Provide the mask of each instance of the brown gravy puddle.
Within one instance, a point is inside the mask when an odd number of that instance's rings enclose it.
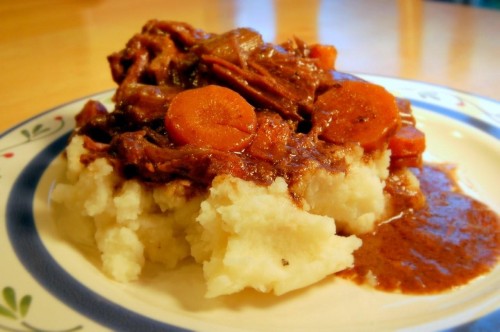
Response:
[[[500,221],[498,215],[483,204],[469,197],[458,190],[450,171],[444,167],[426,165],[421,171],[415,172],[421,183],[421,187],[427,199],[426,207],[416,211],[409,209],[403,211],[400,216],[386,223],[380,224],[374,232],[360,236],[363,241],[363,246],[354,253],[355,263],[353,268],[343,271],[339,275],[359,283],[374,283],[375,288],[386,291],[400,291],[404,293],[425,294],[441,292],[466,283],[478,276],[489,271],[497,264],[500,253]]]

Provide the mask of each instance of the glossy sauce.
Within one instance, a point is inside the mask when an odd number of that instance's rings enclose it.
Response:
[[[388,291],[400,291],[404,293],[437,293],[465,284],[476,277],[489,271],[497,264],[500,253],[500,231],[498,215],[483,204],[458,191],[448,168],[434,166],[426,166],[416,173],[426,197],[426,206],[416,211],[409,209],[403,210],[398,217],[379,225],[373,233],[362,235],[363,246],[354,253],[355,259],[354,267],[338,274],[360,283],[373,283],[376,288]]]

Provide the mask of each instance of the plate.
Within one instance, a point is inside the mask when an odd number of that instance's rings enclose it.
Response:
[[[74,116],[89,98],[100,100],[111,108],[111,90],[62,105],[34,117],[3,133],[0,137],[0,214],[0,262],[2,267],[0,274],[0,331],[78,331],[131,330],[135,331],[164,330],[230,331],[238,330],[267,331],[340,330],[344,331],[383,330],[419,331],[424,330],[493,330],[500,325],[500,267],[464,286],[443,294],[419,296],[380,292],[339,278],[328,278],[313,286],[278,297],[249,291],[210,300],[203,298],[204,288],[200,267],[188,265],[172,272],[146,271],[140,282],[121,284],[106,278],[99,270],[99,263],[66,241],[58,232],[50,205],[50,193],[57,178],[62,174],[64,167],[59,157],[74,125]],[[500,102],[438,86],[387,77],[358,74],[363,78],[384,86],[394,94],[411,100],[419,126],[427,135],[428,149],[424,157],[427,161],[449,162],[458,165],[459,182],[469,194],[489,205],[499,214],[500,192],[498,172],[500,164]]]

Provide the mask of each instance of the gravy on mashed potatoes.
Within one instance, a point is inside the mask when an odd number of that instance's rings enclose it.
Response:
[[[110,112],[98,101],[90,100],[76,117],[77,126],[65,152],[67,163],[66,180],[55,187],[52,200],[68,208],[65,229],[83,229],[88,238],[80,240],[99,249],[104,272],[113,279],[124,282],[137,280],[146,262],[160,263],[169,269],[190,258],[203,266],[208,298],[229,294],[249,288],[278,295],[307,286],[341,271],[343,276],[362,282],[368,276],[383,281],[373,263],[363,265],[359,253],[368,247],[363,244],[384,225],[398,222],[394,216],[421,211],[429,205],[429,195],[420,189],[420,184],[425,137],[417,128],[409,102],[394,97],[382,87],[335,70],[336,49],[332,46],[306,43],[296,38],[279,45],[265,43],[256,31],[242,28],[219,34],[206,33],[183,23],[152,20],[139,33],[131,38],[124,49],[108,57],[113,78],[119,86],[114,96],[115,109]],[[498,217],[491,211],[489,228],[495,234],[488,266],[498,258]],[[83,222],[72,224],[71,212],[83,216]],[[372,250],[381,260],[388,259],[380,251]],[[478,270],[467,281],[485,270]]]

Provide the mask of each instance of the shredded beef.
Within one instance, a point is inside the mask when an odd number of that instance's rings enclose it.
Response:
[[[179,178],[185,178],[206,187],[217,174],[230,174],[245,179],[268,184],[277,176],[284,176],[290,183],[310,167],[319,166],[334,170],[343,170],[345,166],[339,150],[351,149],[352,145],[339,146],[325,142],[312,133],[311,113],[316,99],[320,94],[334,87],[338,87],[346,80],[360,80],[354,76],[322,68],[316,59],[309,56],[310,47],[298,38],[279,45],[264,42],[260,34],[251,29],[241,28],[221,34],[206,33],[185,23],[151,20],[145,25],[140,33],[131,38],[124,49],[108,56],[113,79],[119,85],[114,97],[115,109],[110,113],[98,102],[90,101],[77,117],[78,134],[86,136],[86,146],[89,151],[81,160],[88,162],[105,155],[125,177],[136,177],[148,182],[165,182]],[[202,87],[210,84],[225,86],[237,92],[255,107],[258,117],[258,128],[250,146],[237,153],[174,144],[165,128],[164,119],[173,98],[183,90]],[[408,107],[401,107],[408,121],[413,119]]]

